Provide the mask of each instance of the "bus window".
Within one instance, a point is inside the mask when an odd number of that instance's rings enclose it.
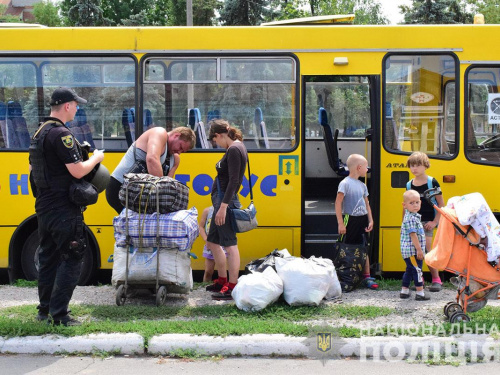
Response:
[[[384,99],[385,97],[383,135],[385,148],[391,151],[410,153],[416,151],[424,152],[430,155],[446,156],[450,157],[454,154],[456,141],[458,120],[455,115],[457,103],[457,89],[453,83],[456,79],[458,66],[452,55],[443,55],[431,54],[429,55],[390,55],[385,58],[384,83]]]
[[[221,57],[193,59],[148,57],[144,62],[144,102],[143,107],[149,109],[155,119],[155,125],[164,127],[168,130],[180,126],[193,126],[203,125],[205,131],[198,134],[208,134],[208,122],[214,118],[224,118],[241,130],[248,149],[291,149],[295,144],[295,61],[290,58],[237,58]],[[199,113],[196,124],[189,123],[188,113]],[[210,142],[200,142],[200,147],[205,148]]]
[[[28,149],[30,141],[30,134],[37,129],[39,120],[38,111],[38,104],[36,78],[36,67],[32,62],[18,59],[0,59],[0,149]]]
[[[499,81],[500,75],[500,68],[495,67],[483,68],[485,67],[470,69],[467,74],[468,99],[466,109],[467,115],[465,119],[466,127],[466,155],[470,160],[481,163],[489,163],[500,164],[500,137],[499,133],[500,115],[500,85]]]
[[[87,104],[81,105],[73,121],[67,124],[80,142],[87,141],[94,148],[110,150],[123,150],[128,147],[127,136],[134,132],[135,120],[133,116],[136,104],[135,89],[135,64],[132,58],[120,57],[96,57],[88,58],[78,57],[76,58],[52,58],[41,61],[40,66],[45,104],[48,104],[51,94],[55,88],[62,86],[72,87],[79,95],[88,100]],[[130,118],[123,118],[124,110],[131,114]]]
[[[366,129],[371,127],[369,85],[367,77],[359,76],[336,76],[329,79],[325,77],[316,77],[310,81],[306,82],[306,138],[323,137],[322,128],[318,124],[318,111],[319,107],[323,107],[327,112],[332,132],[339,128],[339,137],[358,138],[364,139],[365,135]]]

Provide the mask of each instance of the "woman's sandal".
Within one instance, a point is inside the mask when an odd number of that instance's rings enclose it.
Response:
[[[378,289],[378,284],[373,277],[370,277],[363,280],[363,282],[365,287],[371,289],[375,290]]]

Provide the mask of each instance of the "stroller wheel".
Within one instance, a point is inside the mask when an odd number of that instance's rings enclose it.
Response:
[[[460,304],[459,304],[455,302],[450,302],[446,304],[444,308],[444,315],[449,318],[455,313],[458,312],[462,312],[463,310]]]
[[[463,323],[470,322],[470,317],[461,311],[457,311],[450,316],[450,323]]]

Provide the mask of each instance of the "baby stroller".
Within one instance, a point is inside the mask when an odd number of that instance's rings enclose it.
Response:
[[[425,191],[424,197],[441,215],[432,250],[425,255],[425,262],[429,266],[456,274],[457,278],[452,278],[452,282],[457,286],[457,292],[456,301],[447,303],[442,310],[451,323],[471,321],[466,312],[474,312],[484,307],[489,299],[497,299],[500,286],[500,266],[487,262],[487,255],[480,242],[481,238],[471,226],[460,224],[454,209],[447,207],[439,208],[430,201],[435,196],[441,194],[439,187]]]

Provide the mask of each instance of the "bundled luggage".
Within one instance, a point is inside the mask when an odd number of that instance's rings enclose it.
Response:
[[[147,174],[137,173],[124,174],[124,182],[119,192],[119,198],[124,207],[127,207],[132,210],[139,213],[146,213],[150,214],[158,211],[163,214],[187,209],[189,198],[189,188],[178,181],[168,176],[160,177]],[[157,196],[159,200],[159,204],[157,204]]]
[[[198,213],[196,208],[194,207],[188,210],[183,210],[166,214],[151,213],[153,214],[140,214],[131,210],[124,210],[117,216],[113,220],[115,240],[117,245],[122,247],[128,245],[127,238],[127,220],[128,222],[128,236],[132,246],[137,247],[154,247],[158,246],[157,240],[160,239],[159,247],[170,248],[175,248],[181,251],[189,250],[192,246],[199,234],[199,230],[197,218]]]
[[[154,289],[157,306],[164,305],[168,292],[188,294],[193,284],[189,250],[199,233],[196,208],[188,209],[189,188],[170,177],[158,177],[147,174],[136,174],[132,173],[124,175],[124,183],[119,193],[120,200],[126,208],[114,219],[115,249],[113,260],[113,269],[112,282],[117,287],[116,298],[117,305],[123,305],[127,298],[129,288]]]

